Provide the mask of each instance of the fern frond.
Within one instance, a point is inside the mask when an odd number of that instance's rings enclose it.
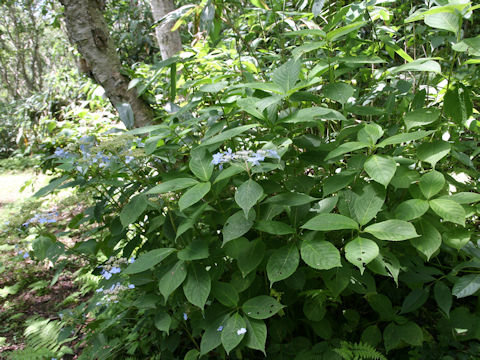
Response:
[[[385,356],[379,352],[372,346],[368,344],[362,343],[353,343],[342,341],[340,348],[334,349],[335,352],[340,355],[343,359],[348,360],[387,360]]]

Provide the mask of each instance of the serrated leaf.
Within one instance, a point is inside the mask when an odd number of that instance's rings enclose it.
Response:
[[[379,223],[373,224],[365,228],[364,231],[369,233],[373,235],[377,238],[382,240],[395,241],[400,241],[409,239],[420,236],[416,232],[415,228],[412,224],[405,221],[399,220],[388,220]]]
[[[246,325],[245,321],[241,315],[237,313],[235,313],[227,320],[223,329],[221,332],[221,341],[226,352],[228,354],[242,341],[246,334],[240,329],[246,329]]]
[[[210,181],[205,183],[200,183],[194,186],[185,192],[180,198],[178,202],[180,211],[182,211],[201,200],[211,189],[211,185]]]
[[[255,217],[255,213],[252,209],[248,215],[247,219],[243,211],[239,211],[234,214],[228,218],[224,226],[222,231],[223,235],[223,241],[222,246],[228,242],[232,240],[240,237],[249,231],[252,226],[253,226]]]
[[[426,131],[420,130],[422,131],[418,131],[411,133],[404,133],[395,135],[388,138],[378,144],[377,147],[382,148],[388,145],[393,145],[418,140],[430,135],[435,131],[431,130],[433,131]]]
[[[190,303],[197,306],[203,310],[206,302],[210,293],[211,287],[211,281],[209,273],[206,271],[205,267],[199,264],[194,262],[188,268],[188,275],[183,287],[184,292],[185,296]]]
[[[363,226],[372,220],[378,213],[381,209],[385,201],[385,195],[386,197],[385,189],[378,185],[373,183],[368,185],[364,186],[363,190],[361,194],[355,197],[353,204],[353,212],[358,223]]]
[[[283,280],[287,278],[295,272],[299,264],[299,253],[296,245],[292,243],[274,251],[270,257],[267,263],[266,269],[268,278],[270,282],[271,286],[276,282]]]
[[[400,314],[405,314],[414,311],[418,309],[427,301],[429,294],[428,290],[422,289],[414,289],[406,296],[403,302]]]
[[[159,248],[161,249],[156,249],[142,254],[122,272],[127,275],[134,274],[142,272],[151,269],[167,257],[172,253],[177,250],[173,248]]]
[[[244,212],[246,218],[250,210],[257,202],[263,195],[263,188],[256,182],[251,179],[249,179],[242,184],[238,187],[235,193],[235,201]]]
[[[161,194],[173,191],[184,189],[198,184],[198,180],[191,178],[179,178],[170,180],[163,183],[154,187],[145,193],[147,194]]]
[[[162,277],[159,282],[159,289],[165,300],[166,301],[171,294],[182,284],[185,279],[187,275],[186,267],[184,261],[179,261],[173,265]]]
[[[243,312],[249,317],[255,319],[265,319],[273,316],[284,307],[276,300],[272,297],[263,295],[248,299],[242,306]]]
[[[444,282],[440,281],[435,283],[434,288],[434,295],[435,301],[436,301],[439,308],[449,317],[450,310],[453,302],[452,299],[452,294],[450,289]]]
[[[396,163],[394,159],[390,157],[378,155],[374,155],[367,159],[364,165],[364,168],[368,175],[375,181],[387,187],[394,175],[396,170]]]
[[[417,149],[417,156],[419,160],[430,163],[434,169],[436,164],[436,163],[450,152],[451,148],[450,144],[444,141],[436,141],[434,142],[421,144]]]
[[[338,250],[334,245],[327,241],[321,240],[312,239],[303,241],[301,245],[301,256],[303,261],[308,265],[313,268],[321,270],[326,270],[337,267],[341,267],[340,254]]]
[[[458,298],[463,298],[475,294],[480,288],[480,275],[476,274],[470,274],[457,278],[454,285],[452,290],[452,294]]]
[[[409,221],[421,217],[429,208],[428,201],[420,199],[411,199],[403,202],[395,209],[395,217],[400,220]]]
[[[147,199],[145,195],[135,195],[129,202],[126,206],[124,206],[120,213],[120,220],[123,226],[125,227],[134,222],[140,217],[146,209],[148,205]]]
[[[348,261],[359,268],[361,273],[363,273],[365,266],[378,256],[379,252],[378,245],[373,241],[369,239],[365,239],[358,236],[357,238],[349,242],[345,247],[345,256]]]
[[[452,222],[460,225],[465,226],[465,222],[466,214],[464,208],[459,204],[451,200],[445,199],[434,199],[429,201],[429,204],[432,210],[443,219],[446,221]]]
[[[445,180],[444,175],[437,171],[433,170],[420,177],[419,184],[420,189],[425,197],[429,199],[441,191],[445,184]]]
[[[347,229],[358,229],[358,225],[355,221],[348,217],[338,214],[324,213],[316,216],[311,219],[304,224],[302,228],[311,230],[320,231],[327,231]]]
[[[245,322],[247,331],[245,345],[249,348],[261,351],[266,355],[265,351],[265,347],[267,335],[267,328],[264,321],[261,320],[244,317]]]
[[[351,152],[368,147],[369,145],[370,144],[359,142],[348,142],[343,144],[342,144],[337,147],[334,150],[327,154],[325,160],[328,160],[347,153]]]

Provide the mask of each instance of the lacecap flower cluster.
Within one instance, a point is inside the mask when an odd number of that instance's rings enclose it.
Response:
[[[246,162],[250,163],[254,166],[256,165],[260,165],[260,162],[264,161],[266,157],[280,159],[280,157],[276,150],[270,149],[263,150],[259,150],[255,152],[251,150],[243,150],[232,152],[232,148],[228,148],[226,152],[220,152],[213,154],[212,164],[222,166],[222,164],[234,162]]]

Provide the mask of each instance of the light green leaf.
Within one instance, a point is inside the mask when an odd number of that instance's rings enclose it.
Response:
[[[452,290],[452,294],[458,298],[463,298],[475,294],[480,288],[480,274],[470,274],[457,278],[454,285]]]
[[[51,180],[49,184],[37,191],[33,196],[36,197],[41,197],[51,192],[57,188],[67,180],[70,178],[66,175],[61,177]]]
[[[369,123],[371,124],[365,124],[363,128],[358,132],[357,137],[358,141],[362,143],[366,143],[370,145],[375,145],[378,140],[379,139],[383,136],[384,132],[381,126],[378,125],[374,123]]]
[[[430,135],[435,131],[431,130],[433,131],[426,131],[420,130],[422,131],[418,131],[411,133],[404,133],[395,135],[388,138],[378,144],[377,147],[382,148],[388,145],[393,145],[418,140]]]
[[[284,92],[287,93],[293,88],[299,79],[301,69],[301,65],[300,61],[296,60],[290,60],[275,70],[272,75],[272,79],[275,84],[283,88]]]
[[[322,94],[327,98],[338,102],[343,105],[347,102],[350,97],[352,97],[355,91],[353,87],[345,83],[341,82],[336,82],[338,83],[333,83],[322,86]]]
[[[466,214],[464,208],[459,204],[451,200],[443,199],[434,199],[429,201],[429,204],[432,210],[443,219],[446,221],[452,222],[460,225],[465,226],[465,220]]]
[[[267,328],[264,321],[261,320],[244,317],[245,322],[247,331],[245,345],[249,348],[261,351],[266,355],[265,351],[265,347],[267,335]]]
[[[279,121],[285,123],[297,124],[298,123],[305,123],[318,122],[317,117],[318,119],[339,120],[346,120],[342,114],[335,110],[327,108],[321,107],[314,107],[310,108],[304,108],[297,111],[285,118]]]
[[[173,248],[159,248],[161,249],[156,249],[142,254],[122,272],[127,275],[134,274],[142,272],[151,269],[163,260],[172,253],[177,250]]]
[[[451,148],[450,144],[444,141],[436,141],[434,142],[421,144],[417,149],[417,157],[422,161],[427,162],[431,164],[434,169],[436,164],[436,163],[450,152]]]
[[[252,209],[248,215],[247,219],[243,211],[239,211],[234,214],[228,218],[224,226],[222,231],[223,235],[223,246],[228,242],[232,240],[240,237],[249,231],[253,225],[256,214]]]
[[[295,272],[299,264],[299,253],[296,245],[292,243],[274,251],[270,257],[267,263],[266,269],[268,278],[270,281],[271,286],[276,282],[283,280],[287,278]]]
[[[343,171],[338,174],[336,174],[325,179],[323,186],[323,195],[326,196],[344,188],[351,183],[354,179],[357,173],[349,171]]]
[[[264,117],[263,113],[261,112],[264,110],[259,109],[257,104],[260,99],[255,98],[251,97],[246,97],[248,98],[242,98],[237,100],[237,104],[240,109],[245,111],[251,115],[259,119],[263,119]]]
[[[458,203],[459,204],[468,204],[478,202],[480,201],[480,194],[471,192],[460,192],[450,195],[446,196],[445,198],[452,200]],[[440,197],[443,198],[445,197]]]
[[[154,187],[145,193],[147,194],[161,194],[186,188],[196,185],[199,182],[195,179],[191,178],[179,178],[170,180],[163,183]]]
[[[429,59],[417,59],[406,64],[390,69],[391,74],[395,74],[404,71],[418,71],[433,72],[441,74],[441,67],[439,63],[433,60]]]
[[[394,176],[396,169],[396,163],[394,159],[390,157],[379,155],[373,155],[364,163],[364,168],[367,173],[372,179],[386,187]]]
[[[185,296],[190,303],[197,306],[203,310],[206,302],[210,293],[211,287],[211,281],[209,273],[205,269],[205,267],[200,264],[193,262],[188,268],[188,275],[183,287],[184,292]]]
[[[433,170],[421,176],[419,182],[419,186],[424,196],[429,199],[441,191],[445,184],[445,180],[444,175],[437,171]]]
[[[333,196],[324,199],[315,204],[314,205],[311,210],[317,213],[328,213],[332,211],[335,207],[336,206],[338,201],[338,197],[337,196]]]
[[[286,206],[298,206],[310,203],[311,202],[317,200],[317,198],[312,197],[303,193],[288,192],[286,193],[282,193],[275,196],[271,197],[264,201],[264,203],[276,204]]]
[[[251,124],[249,125],[245,125],[241,126],[231,129],[229,129],[219,134],[214,136],[206,141],[201,143],[200,146],[207,146],[219,143],[223,143],[223,142],[241,134],[246,131],[252,128],[259,126],[259,124]]]
[[[450,31],[456,34],[460,31],[460,25],[461,17],[458,13],[444,12],[440,12],[442,13],[432,14],[425,16],[424,21],[428,26],[439,29]]]
[[[231,177],[244,171],[246,171],[244,167],[233,164],[232,165],[223,170],[215,179],[213,183],[214,184],[222,180],[227,179]]]
[[[456,229],[448,231],[444,233],[443,234],[443,240],[445,244],[455,249],[459,250],[461,249],[470,241],[471,237],[471,233],[468,229],[462,229],[458,228],[460,229]]]
[[[154,321],[155,327],[159,330],[168,334],[171,324],[172,321],[170,315],[164,311],[159,311],[155,317]]]
[[[238,205],[242,208],[244,212],[246,217],[247,217],[250,210],[257,202],[263,195],[263,189],[258,183],[251,179],[249,179],[242,184],[238,187],[235,193],[235,200]]]
[[[284,307],[276,300],[272,297],[263,295],[253,298],[249,299],[242,305],[242,309],[245,314],[249,317],[255,319],[264,319],[269,318],[273,316]]]
[[[322,270],[326,270],[337,267],[341,267],[340,254],[338,250],[334,245],[329,242],[322,240],[318,240],[315,239],[311,240],[306,240],[302,242],[301,247],[301,256],[304,262],[311,267],[317,269]]]
[[[359,237],[349,242],[345,247],[345,256],[348,261],[359,268],[361,273],[363,273],[365,266],[378,256],[379,252],[378,245],[374,241]]]
[[[406,23],[416,21],[423,19],[428,15],[442,13],[456,13],[457,10],[461,12],[465,8],[471,6],[470,2],[461,2],[457,4],[451,4],[443,6],[436,6],[431,8],[427,10],[420,10],[415,12],[407,18],[404,22]]]
[[[259,231],[274,235],[284,235],[291,234],[295,232],[293,228],[284,222],[268,220],[262,220],[257,222],[255,229],[259,230]]]
[[[242,341],[246,334],[240,329],[246,329],[246,325],[245,321],[242,316],[235,312],[227,321],[221,333],[221,341],[225,350],[227,355]]]
[[[180,211],[182,211],[201,200],[210,190],[211,186],[210,182],[206,182],[204,183],[200,183],[191,188],[184,193],[181,197],[178,202]]]
[[[435,302],[436,300],[438,306],[447,316],[448,318],[450,311],[453,302],[452,299],[452,295],[451,291],[447,285],[442,281],[440,281],[435,283],[434,288],[434,294]]]
[[[414,238],[419,236],[416,232],[415,228],[412,224],[405,221],[399,220],[389,220],[371,225],[365,228],[364,231],[369,233],[373,235],[377,238],[382,240],[395,241],[400,241],[409,239]]]
[[[209,181],[213,171],[214,167],[212,163],[212,157],[208,154],[204,148],[198,148],[191,152],[191,158],[189,162],[189,167],[193,174],[198,178],[203,181]]]
[[[338,146],[336,149],[327,154],[325,160],[328,160],[344,154],[368,147],[369,145],[370,144],[359,142],[348,142]]]
[[[304,36],[308,35],[313,36],[325,37],[327,35],[326,34],[323,30],[319,29],[303,29],[301,30],[293,31],[289,31],[282,34],[284,36]]]
[[[239,268],[242,273],[242,276],[245,277],[259,266],[263,259],[265,254],[266,246],[259,238],[249,243],[239,255],[237,262]]]
[[[206,84],[202,85],[199,89],[199,91],[204,92],[217,93],[221,91],[227,87],[228,85],[228,83],[224,81],[219,82],[210,84]]]
[[[186,354],[183,360],[197,360],[200,354],[200,352],[196,349],[190,349]]]
[[[411,199],[403,202],[395,209],[395,217],[400,220],[409,221],[417,218],[421,216],[429,209],[429,205],[426,200],[418,199]]]
[[[365,21],[358,21],[331,31],[326,34],[326,38],[329,42],[333,42],[350,33],[356,30],[357,30],[367,24],[367,22]]]
[[[214,282],[212,290],[212,295],[221,303],[227,307],[231,307],[232,308],[237,306],[239,299],[239,295],[236,289],[231,284],[222,282]]]
[[[166,302],[171,293],[172,294],[182,283],[185,279],[187,275],[186,267],[184,261],[179,261],[171,267],[162,277],[159,282],[159,289]]]
[[[346,229],[358,229],[358,225],[355,221],[348,217],[338,214],[324,213],[316,216],[311,219],[301,227],[306,229],[318,231],[328,231]]]
[[[385,189],[379,185],[373,183],[368,185],[367,185],[362,189],[363,191],[360,195],[356,196],[353,205],[353,212],[358,223],[363,226],[373,219],[381,209],[385,201]]]
[[[120,213],[120,220],[124,228],[134,222],[140,217],[146,209],[148,204],[147,199],[145,195],[137,195],[130,199],[129,203],[125,206],[123,208]]]
[[[420,108],[406,114],[404,119],[407,129],[407,131],[415,127],[419,127],[430,124],[434,122],[439,118],[441,111],[435,108]],[[414,134],[416,133],[411,133]]]

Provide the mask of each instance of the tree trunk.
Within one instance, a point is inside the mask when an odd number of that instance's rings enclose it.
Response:
[[[156,35],[162,58],[163,59],[167,59],[173,56],[182,50],[182,45],[180,35],[178,31],[171,32],[171,30],[175,22],[173,21],[162,21],[156,28]],[[172,0],[150,0],[154,21],[157,22],[164,16],[175,9],[175,7]]]
[[[95,79],[104,89],[106,94],[119,113],[125,104],[129,104],[134,114],[134,127],[141,127],[149,124],[153,118],[153,112],[149,105],[139,98],[134,90],[128,90],[128,79],[120,73],[121,67],[120,61],[117,55],[115,46],[109,35],[107,26],[102,12],[103,6],[101,0],[60,0],[65,9],[65,18],[68,35],[71,42],[76,45],[79,52],[88,64]]]

